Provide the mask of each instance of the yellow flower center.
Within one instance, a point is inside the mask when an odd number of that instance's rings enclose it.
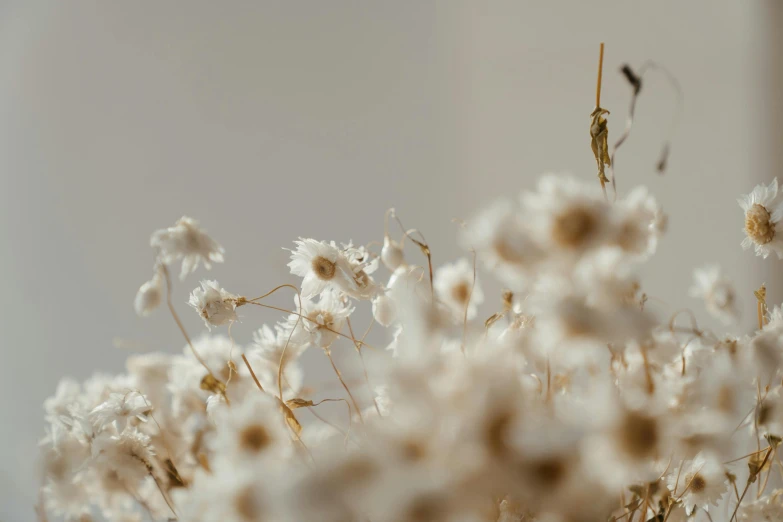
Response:
[[[769,243],[775,237],[775,224],[770,221],[770,214],[766,208],[759,204],[755,204],[746,212],[745,219],[745,231],[748,237],[752,239],[757,244],[761,245]]]

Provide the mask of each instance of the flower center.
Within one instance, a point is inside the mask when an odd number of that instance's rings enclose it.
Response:
[[[655,419],[635,412],[629,412],[625,417],[620,427],[619,439],[622,447],[630,456],[641,459],[650,456],[654,451],[658,442],[659,436],[657,423]]]
[[[253,453],[257,453],[264,449],[270,442],[270,438],[266,429],[260,425],[250,425],[243,429],[240,435],[240,444],[243,449]]]
[[[503,261],[510,264],[521,264],[524,260],[524,256],[522,255],[515,249],[503,238],[499,238],[492,244],[496,255]]]
[[[317,256],[312,261],[312,268],[318,277],[323,280],[330,280],[334,277],[336,270],[336,264],[326,258],[321,256]]]
[[[594,214],[589,208],[582,206],[576,206],[566,210],[555,218],[552,231],[552,235],[555,242],[562,247],[571,248],[577,248],[588,242],[597,230],[597,220]]]
[[[335,319],[331,312],[320,310],[314,310],[308,317],[310,323],[309,327],[313,330],[319,330],[323,328],[327,329],[331,329],[334,325]]]
[[[467,282],[461,282],[452,288],[452,297],[458,302],[463,304],[467,302],[470,296],[470,287]]]
[[[775,237],[775,224],[770,221],[770,214],[766,208],[759,204],[755,204],[746,212],[745,219],[745,231],[748,237],[752,239],[757,244],[761,245],[769,243]]]
[[[552,456],[536,460],[530,464],[529,471],[531,475],[535,478],[537,483],[546,487],[551,487],[559,483],[564,476],[567,468],[564,462],[556,457]]]
[[[237,513],[241,518],[241,520],[252,521],[257,520],[260,514],[260,510],[251,488],[246,486],[234,499],[234,506]]]
[[[706,487],[706,481],[704,477],[700,473],[696,473],[695,475],[691,477],[689,481],[690,483],[690,490],[694,493],[699,493],[704,491]]]

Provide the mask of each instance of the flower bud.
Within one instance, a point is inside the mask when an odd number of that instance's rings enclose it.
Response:
[[[381,253],[381,259],[386,267],[391,271],[395,270],[404,263],[404,257],[403,250],[400,244],[386,236],[384,242]]]

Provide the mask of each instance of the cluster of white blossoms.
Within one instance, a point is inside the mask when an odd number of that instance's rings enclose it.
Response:
[[[458,230],[466,257],[443,265],[419,233],[404,231],[394,240],[386,227],[383,240],[366,247],[302,238],[294,242],[289,268],[302,284],[282,286],[257,299],[226,291],[217,281],[202,280],[188,301],[210,331],[191,341],[171,304],[169,264],[181,259],[183,278],[199,266],[223,261],[223,248],[187,217],[151,236],[156,258],[153,278],[141,286],[134,304],[138,315],[148,315],[165,299],[187,342],[182,354],[148,353],[129,357],[124,375],[97,374],[82,384],[66,378],[44,405],[49,429],[42,443],[44,479],[40,514],[70,521],[297,522],[436,522],[771,521],[783,519],[783,462],[777,451],[783,437],[783,310],[765,308],[763,291],[758,291],[759,330],[746,336],[718,335],[699,326],[694,312],[672,310],[649,300],[636,269],[650,258],[667,226],[664,213],[646,189],[638,188],[610,203],[596,185],[561,176],[545,175],[534,191],[490,205]],[[745,247],[754,246],[758,255],[783,254],[778,226],[783,213],[775,181],[740,200],[745,216]],[[702,300],[707,312],[730,324],[740,311],[734,287],[716,266],[697,270],[691,295]],[[262,325],[244,345],[229,334],[239,310],[256,306],[283,315],[275,325]],[[320,390],[308,385],[299,359],[306,350],[318,350],[336,386]],[[345,377],[332,357],[333,350],[347,350],[364,370]],[[495,297],[484,295],[477,272],[497,277],[507,289]],[[375,322],[387,329],[386,346],[370,345],[366,334]],[[294,290],[291,309],[269,304],[270,294]],[[373,311],[370,325],[350,321],[359,307]]]

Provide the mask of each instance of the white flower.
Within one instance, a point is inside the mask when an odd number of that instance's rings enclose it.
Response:
[[[741,504],[738,513],[738,518],[747,522],[777,522],[783,519],[783,504],[780,504],[778,492],[776,492],[771,495],[762,497],[751,502]]]
[[[640,186],[635,188],[624,198],[613,207],[614,231],[613,242],[627,253],[635,256],[646,257],[653,254],[656,249],[658,240],[666,228],[666,217],[660,206],[652,195],[650,195],[646,187]]]
[[[159,306],[162,300],[163,292],[163,277],[159,269],[156,272],[152,279],[142,284],[137,293],[134,302],[134,308],[138,316],[146,316]]]
[[[125,421],[131,418],[135,418],[146,423],[146,416],[152,409],[151,405],[143,395],[136,391],[130,391],[126,393],[113,392],[106,401],[97,406],[90,412],[89,417],[99,430],[109,424],[116,422]]]
[[[193,290],[190,296],[189,303],[199,314],[203,319],[207,327],[224,325],[236,321],[237,319],[236,309],[238,296],[230,293],[220,287],[217,281],[211,280],[202,280],[200,283],[201,287]]]
[[[288,264],[292,274],[303,277],[302,288],[302,298],[311,298],[321,293],[327,288],[331,288],[348,293],[358,290],[350,261],[337,247],[334,243],[327,243],[305,238],[295,241],[296,250],[292,251],[291,260]]]
[[[772,253],[776,253],[779,259],[783,259],[783,236],[777,233],[776,227],[783,217],[783,206],[778,197],[778,186],[777,177],[768,185],[761,184],[756,186],[750,194],[744,195],[737,200],[745,215],[744,231],[746,236],[741,244],[744,250],[753,246],[756,254],[764,258],[768,257]]]
[[[527,282],[532,276],[537,263],[544,258],[544,254],[531,237],[523,222],[523,216],[508,200],[501,200],[485,209],[468,222],[461,235],[461,242],[464,248],[473,249],[483,264],[505,284],[516,291],[525,289]]]
[[[301,389],[303,376],[298,359],[307,346],[291,336],[291,330],[277,325],[274,330],[267,325],[263,326],[253,333],[253,346],[249,348],[246,354],[251,361],[253,368],[265,388],[271,391],[278,390],[277,376],[279,367],[282,363],[283,388],[284,394],[296,393]]]
[[[157,468],[155,453],[149,437],[135,428],[127,428],[115,436],[109,432],[100,433],[92,444],[92,457],[97,467],[115,473],[130,486],[134,486],[143,480],[147,476],[156,472]]]
[[[239,462],[243,459],[271,456],[288,446],[290,440],[283,422],[283,418],[276,397],[257,391],[249,395],[239,404],[233,405],[229,408],[222,408],[215,412],[217,431],[214,447],[215,452],[227,458],[231,461]]]
[[[572,178],[549,174],[542,177],[538,184],[538,191],[522,194],[523,217],[540,245],[554,254],[579,255],[586,250],[605,243],[610,237],[609,205],[604,199],[595,183],[580,182]]]
[[[703,299],[708,312],[726,324],[736,322],[738,315],[738,305],[735,290],[729,279],[721,274],[720,268],[716,265],[708,265],[699,269],[694,270],[694,284],[688,292],[691,297]]]
[[[287,328],[294,328],[294,339],[303,344],[311,343],[322,348],[327,348],[336,340],[346,320],[353,313],[354,308],[348,305],[333,292],[326,291],[322,294],[318,302],[303,298],[300,309],[298,299],[294,299],[297,304],[297,314],[290,315],[287,321]]]
[[[474,270],[472,265],[467,259],[463,258],[455,263],[441,266],[434,275],[434,287],[437,297],[451,312],[455,321],[461,324],[466,314],[468,321],[476,316],[477,308],[483,301],[483,293],[477,279],[474,284]]]
[[[155,231],[151,236],[150,245],[159,250],[159,260],[164,264],[168,264],[182,258],[180,277],[182,279],[197,268],[200,261],[207,269],[211,269],[211,262],[220,263],[224,261],[224,249],[203,230],[198,227],[198,222],[184,215],[171,227]]]
[[[729,487],[725,469],[718,459],[711,455],[699,454],[692,462],[690,466],[678,473],[677,470],[670,472],[668,488],[682,496],[682,502],[690,512],[693,506],[708,510],[710,505],[718,506],[718,502]],[[679,483],[676,482],[679,473]]]

